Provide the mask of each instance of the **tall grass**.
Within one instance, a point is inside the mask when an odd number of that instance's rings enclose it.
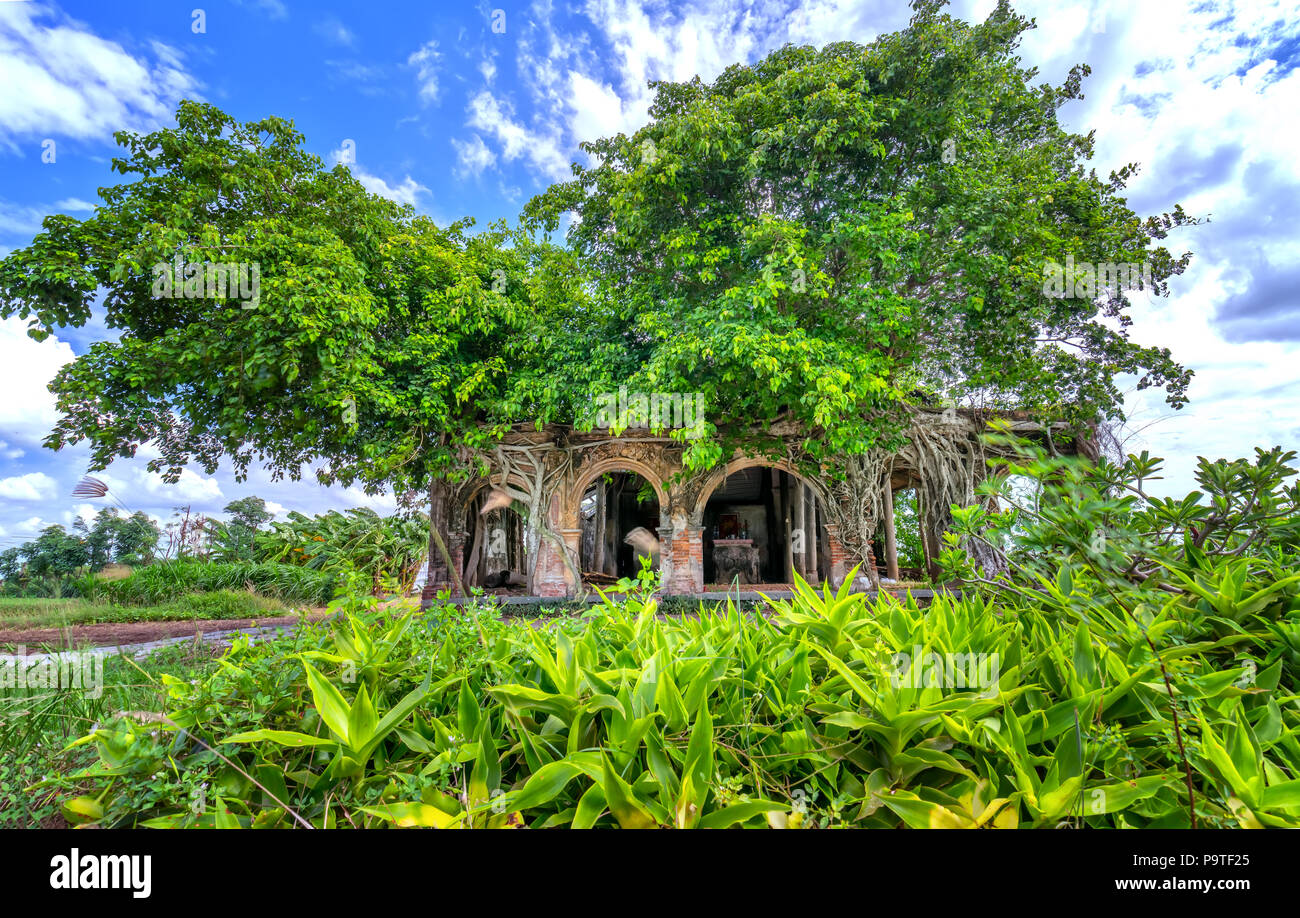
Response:
[[[288,603],[324,605],[334,596],[337,578],[335,574],[279,563],[231,562],[205,562],[192,560],[161,561],[135,570],[130,576],[117,580],[86,578],[81,585],[82,593],[87,599],[123,605],[157,605],[175,601],[190,594],[224,590],[250,590],[266,597]]]
[[[62,824],[57,792],[32,786],[56,774],[68,774],[93,764],[96,757],[89,749],[66,749],[70,742],[97,725],[110,722],[118,711],[156,708],[165,704],[166,688],[160,678],[164,674],[185,680],[202,675],[217,665],[209,655],[195,656],[188,647],[169,647],[156,652],[140,665],[119,656],[105,659],[103,690],[97,695],[80,689],[60,688],[0,691],[0,820],[0,829],[25,828]]]

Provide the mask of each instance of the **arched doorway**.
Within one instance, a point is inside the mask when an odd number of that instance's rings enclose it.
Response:
[[[504,503],[498,492],[485,483],[465,502],[463,525],[464,538],[461,575],[466,588],[479,587],[494,593],[526,593],[529,569],[527,522],[518,502]]]
[[[831,552],[824,498],[821,489],[783,466],[741,461],[733,463],[707,483],[702,493],[697,512],[702,528],[704,589],[724,589],[737,582],[746,585],[768,585],[791,584],[796,576],[816,585],[831,577]]]
[[[598,586],[610,584],[624,577],[635,577],[640,569],[639,556],[651,556],[653,569],[660,570],[660,504],[658,492],[646,478],[637,472],[612,469],[596,473],[583,490],[577,505],[581,534],[578,542],[580,569],[585,583]]]

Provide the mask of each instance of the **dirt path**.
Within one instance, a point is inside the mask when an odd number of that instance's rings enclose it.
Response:
[[[259,618],[121,623],[80,624],[57,628],[0,629],[0,647],[7,645],[23,645],[28,653],[38,653],[49,647],[121,646],[139,644],[172,638],[191,637],[197,632],[205,633],[231,631],[264,626],[295,625],[301,616],[295,615]],[[313,610],[305,615],[308,621],[319,621],[330,614],[322,608]]]

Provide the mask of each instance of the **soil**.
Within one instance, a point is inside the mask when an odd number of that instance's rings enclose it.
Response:
[[[80,624],[57,628],[0,629],[0,645],[24,645],[27,653],[41,652],[49,646],[114,646],[142,643],[169,638],[193,636],[196,632],[226,631],[258,626],[291,625],[299,621],[300,615],[257,618],[123,623]],[[306,614],[307,621],[317,621],[328,616],[327,610],[319,609]]]

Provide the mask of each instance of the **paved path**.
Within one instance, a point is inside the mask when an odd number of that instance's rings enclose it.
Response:
[[[158,649],[181,644],[193,644],[196,638],[192,635],[123,645],[89,647],[74,651],[63,651],[48,653],[34,653],[23,656],[0,654],[0,661],[20,659],[29,663],[49,659],[55,660],[67,658],[69,654],[90,654],[108,656],[126,654],[138,660],[146,658]],[[265,640],[293,630],[298,625],[291,623],[278,625],[252,627],[200,633],[204,645],[222,646],[229,645],[237,635],[248,635],[252,641]]]

